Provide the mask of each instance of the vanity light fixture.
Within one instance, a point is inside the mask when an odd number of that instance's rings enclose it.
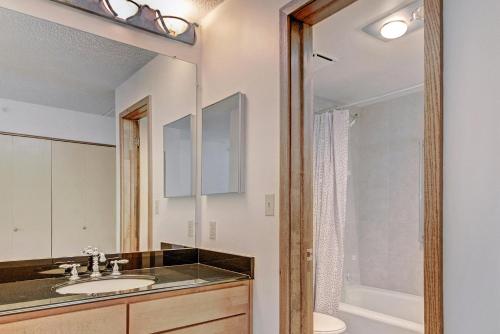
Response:
[[[164,15],[160,10],[152,8],[145,4],[140,4],[139,1],[129,0],[51,0],[56,2],[113,20],[115,22],[128,25],[160,35],[167,38],[194,45],[196,41],[196,25],[180,17],[168,15]],[[122,6],[128,4],[130,9],[131,4],[136,6],[138,10],[125,10],[127,11],[120,10],[120,14],[113,8],[113,4],[123,10]],[[123,17],[126,11],[128,17]]]
[[[408,29],[408,25],[405,21],[401,20],[396,20],[385,23],[380,30],[380,33],[384,38],[389,39],[395,39],[401,37],[406,33]]]

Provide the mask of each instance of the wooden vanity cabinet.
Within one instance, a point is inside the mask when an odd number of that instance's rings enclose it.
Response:
[[[0,317],[0,334],[20,333],[25,334],[141,334],[158,334],[162,333],[179,334],[252,334],[252,280],[165,292],[98,302],[17,314],[13,315]]]
[[[141,334],[160,333],[199,324],[205,324],[198,327],[217,327],[212,322],[220,321],[220,323],[235,317],[249,314],[249,288],[246,284],[234,287],[206,291],[184,295],[174,296],[169,298],[159,299],[129,304],[129,328],[130,334]],[[248,330],[240,327],[238,333],[243,334],[248,333]],[[179,333],[196,333],[195,329],[192,331],[182,331]]]
[[[70,334],[88,334],[92,333],[123,334],[127,334],[127,312],[126,305],[114,305],[116,306],[102,307],[94,309],[51,315],[42,317],[12,322],[0,325],[0,334]]]

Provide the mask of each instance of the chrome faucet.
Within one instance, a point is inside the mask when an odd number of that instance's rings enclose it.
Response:
[[[89,245],[86,249],[82,250],[82,254],[90,256],[89,257],[89,266],[88,271],[89,269],[89,272],[91,267],[91,272],[90,277],[92,278],[96,278],[102,276],[100,272],[99,265],[99,263],[103,263],[106,262],[106,258],[104,253],[100,252],[99,252],[98,248],[90,246]]]

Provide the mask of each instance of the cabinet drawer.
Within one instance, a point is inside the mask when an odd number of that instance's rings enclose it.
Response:
[[[134,303],[129,305],[129,324],[130,334],[146,334],[157,333],[198,324],[223,318],[231,317],[237,315],[247,314],[249,310],[249,287],[246,285],[235,287],[171,297],[151,301]]]
[[[92,333],[101,334],[127,334],[126,321],[126,305],[118,305],[116,306],[106,307],[89,310],[73,312],[33,319],[9,323],[0,325],[0,334],[11,334],[15,333],[30,334],[88,334]]]
[[[248,334],[249,325],[248,322],[248,315],[240,315],[203,324],[193,326],[177,330],[166,332],[169,334]]]

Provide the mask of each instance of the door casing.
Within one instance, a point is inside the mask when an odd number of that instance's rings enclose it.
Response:
[[[152,186],[152,99],[150,95],[146,97],[129,107],[119,115],[120,160],[120,247],[122,252],[132,252],[140,250],[140,221],[139,217],[140,207],[140,185],[139,180],[140,176],[139,147],[130,137],[138,139],[139,135],[139,120],[145,117],[148,119],[148,233],[147,238],[148,249],[152,249],[153,213]],[[127,163],[130,167],[130,171],[126,172],[125,167]]]
[[[280,10],[280,209],[280,334],[313,334],[313,283],[312,250],[313,241],[312,176],[313,121],[311,72],[312,46],[312,26],[355,2],[357,0],[293,0]],[[424,162],[424,288],[425,334],[443,334],[443,182],[443,0],[425,0],[425,89]]]

